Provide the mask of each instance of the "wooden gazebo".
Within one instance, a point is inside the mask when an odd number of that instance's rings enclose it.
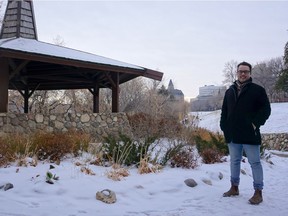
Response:
[[[119,85],[140,76],[158,80],[162,79],[163,73],[127,63],[103,57],[85,52],[38,41],[32,0],[8,0],[7,6],[2,26],[0,37],[0,112],[8,112],[8,89],[18,90],[24,98],[24,112],[28,113],[28,100],[35,90],[52,90],[75,89],[88,89],[93,95],[93,112],[99,113],[99,92],[100,88],[110,88],[112,91],[112,112],[119,112]]]

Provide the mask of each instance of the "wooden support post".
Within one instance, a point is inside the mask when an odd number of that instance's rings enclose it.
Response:
[[[93,113],[99,113],[99,86],[96,82],[94,85],[93,96]]]
[[[24,113],[28,113],[29,109],[29,90],[27,86],[24,93]]]
[[[3,113],[8,112],[8,97],[9,79],[9,69],[8,60],[5,58],[0,58],[0,113]]]
[[[115,84],[115,86],[112,86],[112,112],[119,112],[119,94],[120,90],[119,85],[119,73],[113,73],[112,77],[113,81]]]

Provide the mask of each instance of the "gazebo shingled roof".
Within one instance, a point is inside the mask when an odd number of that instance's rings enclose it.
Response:
[[[119,112],[119,85],[140,76],[158,80],[162,79],[163,73],[142,67],[81,51],[38,41],[33,8],[33,4],[32,0],[8,0],[8,1],[0,36],[0,112],[7,112],[8,106],[8,89],[18,90],[24,98],[24,112],[28,112],[28,100],[35,90],[50,90],[73,89],[89,89],[93,96],[93,112],[99,112],[99,88],[112,88],[112,112]]]

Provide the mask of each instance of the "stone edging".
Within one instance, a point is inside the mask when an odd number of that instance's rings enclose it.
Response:
[[[65,114],[52,114],[48,115],[38,114],[31,114],[0,113],[0,137],[6,134],[21,133],[32,133],[37,131],[56,132],[65,132],[69,130],[74,129],[90,134],[95,140],[99,141],[105,136],[109,134],[113,134],[118,135],[120,132],[127,135],[132,135],[131,129],[126,113],[96,113],[74,114],[67,113]]]
[[[262,134],[262,144],[265,148],[270,149],[282,151],[288,151],[288,133],[273,133],[269,134]]]

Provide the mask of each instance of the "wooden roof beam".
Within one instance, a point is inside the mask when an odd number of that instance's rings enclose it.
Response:
[[[53,62],[55,64],[71,66],[84,68],[89,69],[93,69],[105,71],[116,72],[131,74],[137,74],[137,75],[146,77],[161,81],[163,75],[164,74],[159,72],[145,68],[141,69],[129,68],[118,66],[109,65],[90,62],[78,61],[73,59],[69,59],[52,56],[23,52],[19,51],[7,50],[2,49],[4,50],[0,50],[0,56],[27,60],[44,62],[49,63]]]
[[[22,63],[17,66],[15,62],[13,60],[9,59],[9,65],[13,70],[9,75],[9,80],[10,80],[15,76],[20,73],[20,72],[30,61],[27,60],[23,61],[22,62]]]

